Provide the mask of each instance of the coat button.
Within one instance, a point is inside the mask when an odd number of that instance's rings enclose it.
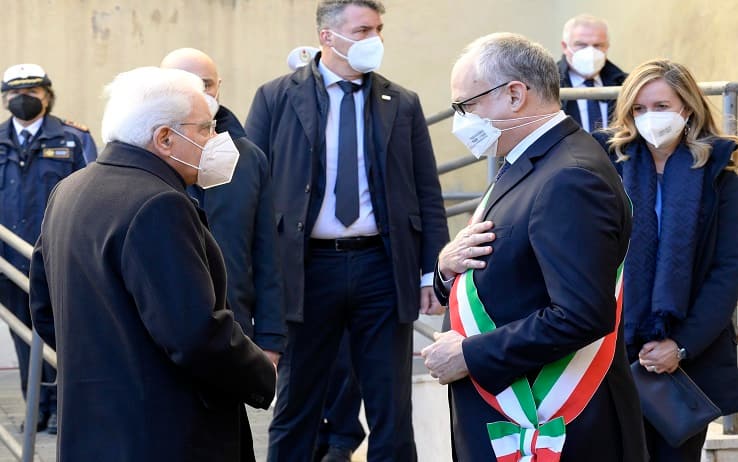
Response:
[[[302,222],[298,222],[297,225],[297,230],[299,231],[303,231],[304,227],[304,224]]]
[[[24,162],[26,161],[20,161],[19,163],[20,167],[24,167],[26,163]]]
[[[310,193],[311,189],[311,185],[309,184],[308,183],[305,187],[305,193]]]

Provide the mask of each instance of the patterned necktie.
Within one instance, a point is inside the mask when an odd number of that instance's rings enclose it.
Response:
[[[511,165],[507,160],[504,160],[504,162],[497,172],[496,176],[495,177],[495,183],[499,181],[503,174],[508,170]]]
[[[353,93],[361,87],[349,81],[339,81],[338,84],[344,92],[340,107],[338,146],[338,160],[335,190],[336,202],[335,215],[344,226],[349,227],[359,216],[358,168],[356,111]]]
[[[21,147],[25,148],[27,147],[32,136],[30,132],[28,130],[24,129],[20,131],[20,141]]]
[[[592,99],[587,99],[587,108],[589,121],[589,125],[587,130],[590,134],[597,129],[602,128],[603,126],[602,116],[600,108],[599,101]],[[585,86],[592,88],[596,85],[593,79],[588,79],[584,81]]]

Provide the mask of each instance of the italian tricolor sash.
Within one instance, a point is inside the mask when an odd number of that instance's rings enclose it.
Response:
[[[622,310],[622,264],[618,269],[615,293],[616,299],[616,324],[613,332],[551,364],[544,366],[531,387],[526,377],[520,378],[496,396],[487,392],[471,377],[478,394],[491,406],[509,419],[487,424],[488,434],[498,462],[559,462],[566,435],[565,426],[579,415],[589,402],[601,383],[612,362]],[[466,337],[492,331],[496,326],[479,298],[473,277],[473,269],[457,276],[452,288],[450,298],[451,328]]]

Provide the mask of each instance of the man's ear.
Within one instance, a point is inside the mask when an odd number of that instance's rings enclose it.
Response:
[[[522,109],[527,101],[528,95],[528,91],[527,87],[524,83],[517,81],[513,81],[508,84],[508,88],[510,101],[510,106],[512,111],[516,112]]]
[[[154,132],[151,143],[151,151],[158,156],[163,158],[170,157],[172,153],[172,138],[173,132],[168,126],[162,126],[157,128]]]
[[[334,35],[330,30],[326,29],[322,29],[319,33],[319,41],[320,43],[328,46],[332,46],[333,36]]]

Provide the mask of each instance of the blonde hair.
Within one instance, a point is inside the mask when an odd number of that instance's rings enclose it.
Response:
[[[651,60],[637,66],[624,81],[615,108],[613,121],[606,131],[611,134],[608,144],[610,150],[616,154],[618,163],[627,160],[628,156],[624,154],[624,147],[634,141],[639,135],[636,128],[632,109],[639,93],[644,86],[660,79],[673,89],[690,115],[685,128],[684,140],[694,159],[693,168],[703,167],[709,159],[712,147],[709,141],[720,136],[736,141],[736,137],[725,137],[715,122],[706,99],[693,76],[685,66],[668,60]]]

